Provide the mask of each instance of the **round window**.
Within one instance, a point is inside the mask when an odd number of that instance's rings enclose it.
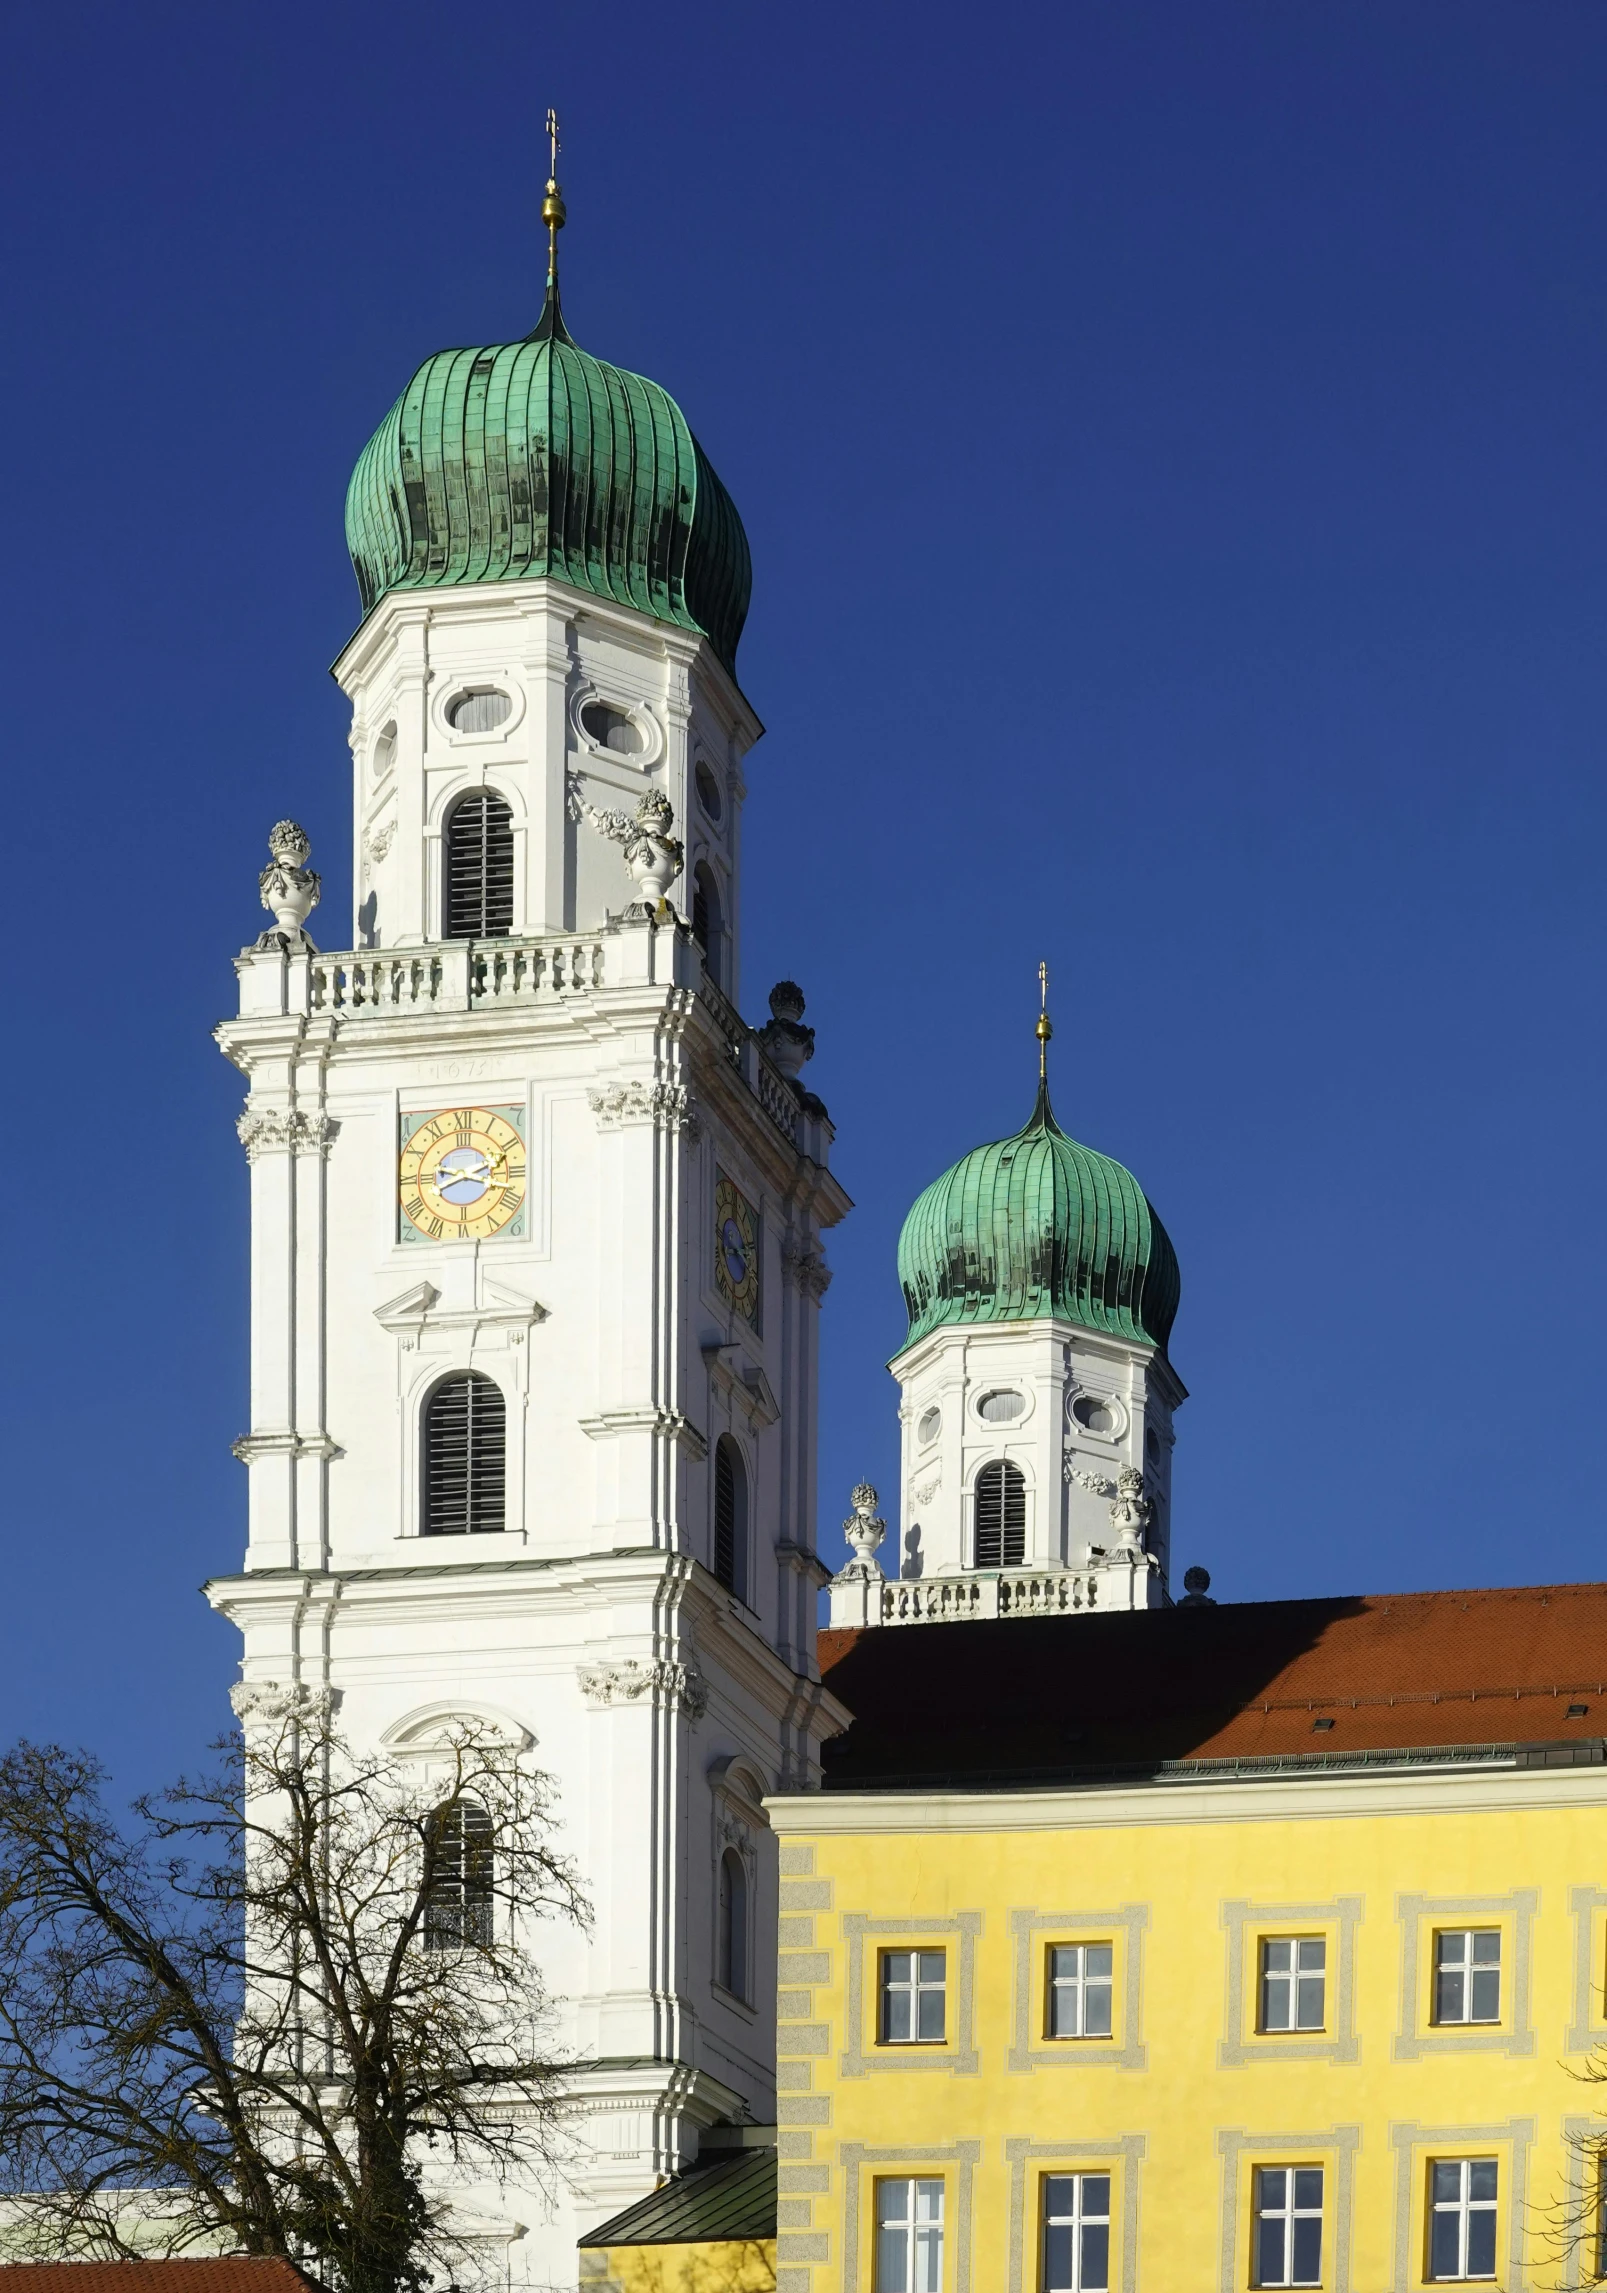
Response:
[[[1076,1422],[1089,1432],[1100,1435],[1108,1435],[1116,1429],[1116,1413],[1109,1403],[1097,1396],[1081,1393],[1072,1402],[1072,1414]]]
[[[923,1447],[936,1440],[941,1429],[942,1419],[941,1410],[935,1406],[926,1410],[919,1419],[917,1429],[918,1443]]]
[[[392,723],[387,725],[374,744],[371,767],[375,779],[383,778],[390,770],[394,761],[396,742],[396,726]]]
[[[512,712],[512,701],[506,693],[490,688],[462,692],[455,696],[446,709],[447,721],[453,731],[465,734],[485,733],[494,730],[505,722]]]
[[[713,772],[707,763],[700,760],[695,767],[695,787],[700,806],[711,821],[718,823],[722,818],[723,806],[719,785]]]
[[[588,739],[596,746],[621,755],[640,754],[645,745],[640,729],[632,717],[614,705],[598,700],[586,702],[580,713],[580,724]]]
[[[984,1421],[991,1423],[1009,1422],[1019,1417],[1024,1412],[1025,1400],[1019,1392],[1005,1389],[985,1393],[977,1404],[978,1414]]]

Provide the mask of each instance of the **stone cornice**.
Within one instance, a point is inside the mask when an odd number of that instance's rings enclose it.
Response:
[[[1061,1790],[904,1792],[846,1791],[778,1796],[765,1801],[772,1822],[779,1834],[862,1835],[1113,1829],[1189,1824],[1252,1823],[1544,1810],[1587,1810],[1607,1806],[1607,1766],[1521,1769],[1494,1758],[1478,1768],[1271,1777],[1259,1780],[1169,1777],[1146,1786],[1069,1786]]]

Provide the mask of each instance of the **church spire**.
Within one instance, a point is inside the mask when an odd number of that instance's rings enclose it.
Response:
[[[542,313],[531,339],[570,341],[561,313],[557,248],[558,234],[566,222],[567,212],[556,173],[558,152],[561,148],[559,121],[554,109],[548,108],[546,128],[550,144],[550,168],[540,212],[548,234],[548,260],[545,297]]]

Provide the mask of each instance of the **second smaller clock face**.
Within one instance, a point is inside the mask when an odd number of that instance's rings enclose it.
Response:
[[[404,1233],[427,1240],[485,1239],[508,1228],[524,1208],[527,1174],[525,1145],[510,1111],[473,1107],[447,1110],[421,1118],[405,1118],[398,1174]]]
[[[759,1317],[759,1214],[733,1182],[722,1173],[717,1173],[715,1200],[715,1276],[717,1291],[757,1329]]]

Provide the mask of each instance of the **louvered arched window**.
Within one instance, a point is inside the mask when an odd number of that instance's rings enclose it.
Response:
[[[423,1415],[423,1534],[430,1535],[495,1533],[505,1528],[506,1411],[503,1393],[493,1380],[472,1372],[449,1376],[430,1392]]]
[[[1022,1566],[1025,1557],[1026,1491],[1022,1472],[1009,1461],[997,1460],[984,1465],[977,1477],[974,1495],[974,1566],[981,1569]]]
[[[714,1572],[720,1582],[740,1598],[747,1598],[748,1525],[747,1474],[741,1452],[732,1436],[722,1435],[716,1445],[714,1463],[714,1522],[713,1545]]]
[[[486,1810],[472,1799],[459,1799],[436,1811],[431,1820],[434,1867],[426,1899],[424,1936],[427,1949],[445,1949],[491,1943],[493,1932],[494,1900],[494,1859],[492,1822]]]
[[[448,817],[445,840],[445,937],[464,939],[508,936],[513,928],[514,851],[511,809],[503,799],[484,790],[462,797]]]
[[[735,1847],[728,1847],[721,1856],[719,1871],[717,1978],[723,1988],[742,2001],[748,1999],[748,1880],[743,1860]]]

